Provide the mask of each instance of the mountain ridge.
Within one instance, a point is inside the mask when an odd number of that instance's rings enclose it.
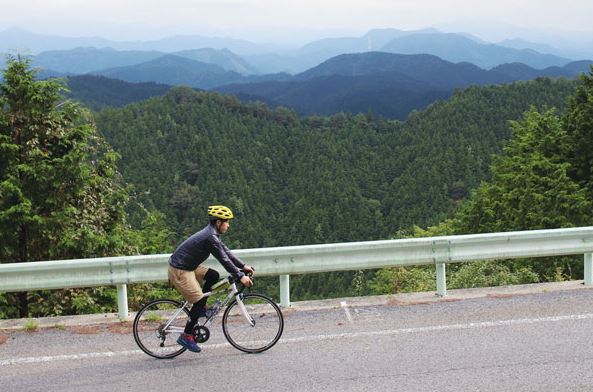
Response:
[[[550,67],[543,70],[537,70],[522,64],[510,64],[487,71],[469,63],[452,63],[431,55],[406,55],[377,52],[362,53],[337,56],[284,82],[267,82],[244,84],[231,84],[215,88],[219,92],[236,95],[244,99],[260,100],[274,106],[289,106],[302,115],[327,115],[335,113],[337,109],[335,102],[341,102],[341,109],[354,112],[372,112],[376,115],[404,120],[410,111],[422,109],[436,100],[446,98],[456,89],[474,85],[499,84],[548,76],[574,78],[581,72],[586,72],[592,61],[570,63],[563,67]]]

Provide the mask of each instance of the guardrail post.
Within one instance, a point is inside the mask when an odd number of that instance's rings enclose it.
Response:
[[[280,278],[280,304],[281,306],[286,308],[290,307],[290,298],[289,279],[289,275],[281,275]]]
[[[128,319],[128,308],[127,291],[127,287],[124,283],[120,285],[117,285],[118,307],[118,314],[120,321],[124,321]]]
[[[591,253],[585,253],[584,256],[584,284],[588,286],[593,285],[593,254]]]
[[[436,282],[437,288],[437,292],[436,294],[440,296],[445,296],[447,295],[446,284],[446,264],[444,263],[436,263],[436,273],[437,277]]]

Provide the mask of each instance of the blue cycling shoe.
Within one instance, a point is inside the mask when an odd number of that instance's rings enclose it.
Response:
[[[194,339],[193,335],[189,335],[184,333],[182,333],[177,340],[177,343],[189,350],[197,353],[201,352],[201,348],[197,345]]]

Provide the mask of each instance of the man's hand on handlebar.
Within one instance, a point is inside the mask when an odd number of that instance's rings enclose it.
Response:
[[[244,275],[240,280],[241,284],[242,284],[246,287],[250,287],[254,284],[253,283],[250,277],[246,275]]]
[[[254,273],[255,269],[253,267],[246,265],[244,265],[242,269],[245,273],[246,275],[241,278],[240,282],[246,287],[251,287],[253,284],[251,277]]]

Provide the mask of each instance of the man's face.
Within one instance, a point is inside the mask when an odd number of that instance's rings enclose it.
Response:
[[[219,233],[224,234],[226,233],[229,227],[229,222],[228,220],[224,221],[223,220],[219,220],[216,222],[216,226]]]

